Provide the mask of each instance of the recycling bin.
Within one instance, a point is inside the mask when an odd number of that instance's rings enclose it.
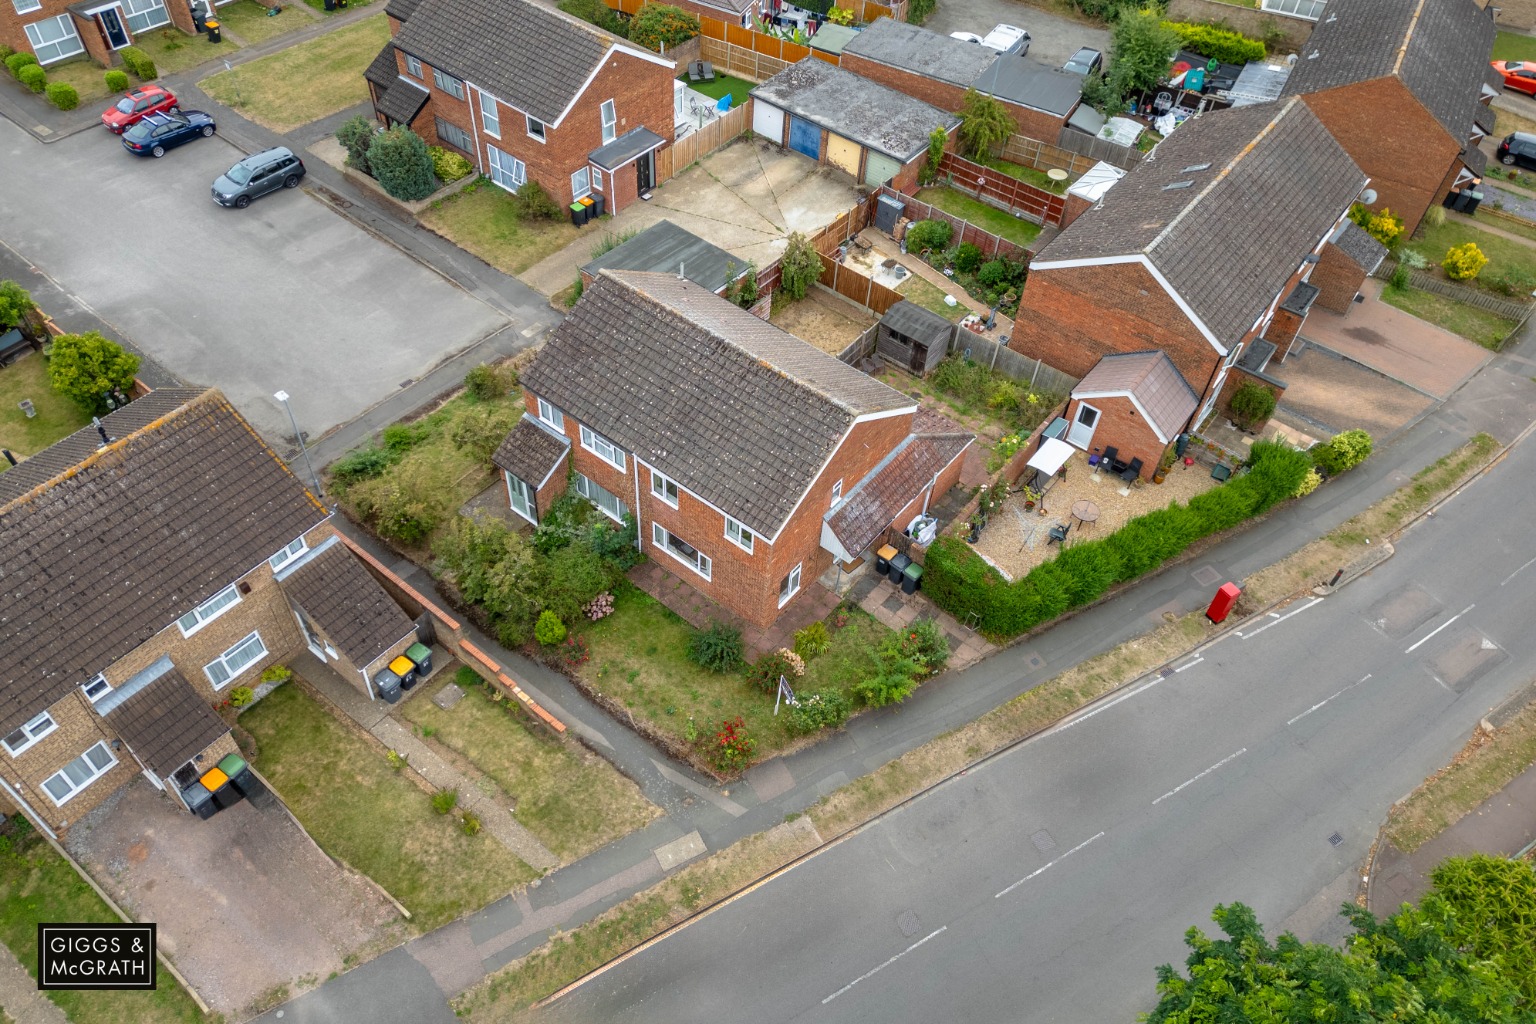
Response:
[[[213,794],[199,783],[194,783],[182,790],[181,795],[189,810],[198,817],[205,820],[212,817],[219,809],[213,799]]]
[[[1483,192],[1475,190],[1470,190],[1463,193],[1467,198],[1464,212],[1471,215],[1475,213],[1483,199]]]
[[[380,697],[390,704],[398,703],[402,697],[401,678],[396,674],[387,668],[377,672],[373,678],[373,683]]]
[[[888,576],[890,569],[890,561],[897,553],[896,549],[888,544],[878,549],[876,553],[875,570],[876,574],[882,576]]]
[[[245,761],[237,752],[228,755],[219,762],[217,768],[225,774],[228,778],[232,779],[248,766]]]
[[[205,23],[208,41],[212,43],[219,43],[222,39],[221,28],[220,23],[216,20],[207,20]]]
[[[578,202],[573,202],[570,206],[571,223],[575,226],[579,227],[584,225],[587,221],[589,208]]]
[[[592,218],[600,217],[604,214],[605,208],[605,198],[603,194],[599,193],[594,193],[590,198],[592,202],[590,214]]]
[[[405,655],[414,664],[419,678],[424,679],[432,673],[432,649],[423,643],[415,643],[406,650]]]
[[[406,655],[401,655],[392,660],[388,666],[390,671],[399,676],[402,690],[408,691],[413,688],[418,680],[418,676],[415,664]]]
[[[888,575],[890,582],[900,585],[904,577],[905,570],[913,562],[906,554],[897,553],[890,561],[890,567]]]
[[[923,573],[923,567],[915,562],[906,567],[904,571],[901,585],[904,593],[913,595],[920,584],[920,579]]]
[[[212,799],[217,808],[222,810],[232,806],[240,801],[245,796],[231,781],[227,782],[212,793]]]
[[[204,774],[199,781],[209,792],[215,792],[228,782],[228,775],[219,768],[215,767]]]

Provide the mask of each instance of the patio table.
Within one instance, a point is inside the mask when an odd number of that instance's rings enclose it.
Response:
[[[1096,522],[1100,515],[1100,511],[1096,503],[1090,500],[1083,499],[1074,502],[1071,508],[1071,514],[1081,525]]]

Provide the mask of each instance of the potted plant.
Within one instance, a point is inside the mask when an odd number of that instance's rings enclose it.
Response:
[[[1154,473],[1153,481],[1156,485],[1164,482],[1167,473],[1177,460],[1175,450],[1171,447],[1165,450],[1157,468]]]

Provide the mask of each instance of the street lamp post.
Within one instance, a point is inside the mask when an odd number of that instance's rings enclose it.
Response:
[[[299,429],[293,412],[289,403],[289,396],[286,391],[280,390],[274,394],[274,398],[280,402],[287,412],[298,444],[316,493],[316,497],[325,498],[309,457],[303,435]]]

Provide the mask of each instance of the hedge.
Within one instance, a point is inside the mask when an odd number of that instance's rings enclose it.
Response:
[[[43,93],[47,83],[47,75],[45,70],[37,64],[22,66],[16,74],[17,79],[34,93]]]
[[[152,59],[136,46],[129,46],[117,51],[123,64],[131,73],[142,81],[150,81],[157,77],[157,69]]]
[[[934,603],[963,622],[974,615],[978,630],[993,639],[1008,640],[1075,607],[1091,603],[1114,585],[1137,578],[1183,552],[1194,541],[1226,530],[1292,496],[1312,468],[1308,454],[1275,442],[1254,443],[1246,472],[1182,505],[1177,503],[1131,520],[1104,539],[1075,544],[1012,583],[959,539],[945,535],[930,547],[924,565],[923,588]]]
[[[128,74],[124,71],[117,69],[104,71],[104,80],[108,90],[115,93],[126,92],[130,85]]]
[[[1194,52],[1222,63],[1240,65],[1263,60],[1266,56],[1266,48],[1263,42],[1218,25],[1198,23],[1164,22],[1165,26],[1178,33],[1185,47]]]
[[[72,110],[78,107],[79,103],[78,91],[72,84],[64,82],[47,83],[46,90],[47,98],[60,110]]]

